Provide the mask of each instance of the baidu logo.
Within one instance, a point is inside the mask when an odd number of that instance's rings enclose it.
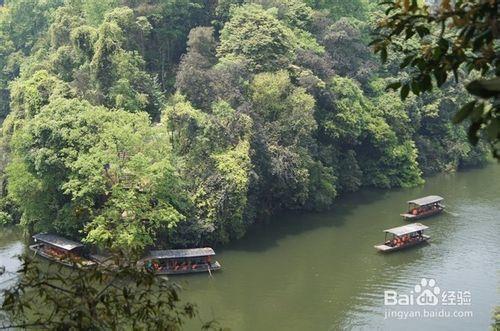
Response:
[[[439,302],[439,295],[441,291],[439,287],[436,284],[435,280],[431,279],[427,280],[426,278],[422,278],[420,284],[415,285],[414,290],[416,296],[417,294],[416,301],[416,305],[429,305],[436,306]]]
[[[412,290],[408,293],[399,293],[394,290],[388,290],[384,291],[384,305],[389,306],[435,306],[439,304],[452,306],[471,305],[471,295],[470,291],[445,291],[438,287],[436,281],[433,279],[422,278],[418,284],[414,286]]]
[[[474,314],[472,310],[466,310],[464,306],[471,306],[471,292],[466,290],[445,290],[437,285],[436,280],[431,278],[422,278],[419,283],[412,287],[409,293],[399,293],[394,290],[388,290],[384,291],[385,319],[394,318],[398,319],[443,318],[472,318]]]

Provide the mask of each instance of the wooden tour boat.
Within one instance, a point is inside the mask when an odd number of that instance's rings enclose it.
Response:
[[[43,257],[51,261],[70,267],[90,268],[91,267],[96,266],[96,262],[89,259],[84,251],[85,246],[78,242],[67,239],[57,235],[41,233],[33,236],[35,244],[29,246],[29,249],[35,252],[35,254]]]
[[[429,228],[421,223],[414,223],[403,226],[384,230],[385,236],[384,244],[373,246],[378,250],[382,252],[389,252],[398,250],[410,247],[430,241],[430,236],[424,235],[423,231]],[[386,239],[388,234],[392,235],[392,238],[390,240]]]
[[[139,266],[155,272],[158,275],[169,275],[195,273],[206,272],[210,273],[217,270],[221,269],[221,264],[217,261],[212,261],[212,257],[216,255],[212,248],[196,248],[194,249],[160,250],[151,251],[147,257],[138,262]]]
[[[428,196],[419,199],[408,201],[409,207],[408,212],[400,215],[406,220],[416,220],[434,215],[440,213],[444,210],[445,206],[442,204],[443,198],[439,196]]]

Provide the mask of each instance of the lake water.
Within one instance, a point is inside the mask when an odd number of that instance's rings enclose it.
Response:
[[[500,166],[492,165],[486,168],[428,178],[426,184],[418,188],[386,191],[364,190],[339,199],[332,211],[312,214],[284,214],[273,218],[270,223],[256,226],[241,240],[218,250],[218,258],[224,269],[210,277],[206,274],[172,278],[185,288],[181,295],[186,300],[198,304],[200,317],[188,323],[187,330],[197,330],[203,321],[215,319],[223,326],[236,330],[423,330],[487,330],[492,323],[493,309],[499,304],[500,236]],[[406,200],[432,194],[440,195],[446,198],[447,213],[420,221],[430,227],[428,233],[432,238],[432,244],[384,255],[376,252],[372,245],[382,242],[384,238],[383,229],[406,224],[399,215],[406,207]],[[415,287],[423,278],[434,279],[437,284],[429,290],[439,289],[438,306],[384,306],[384,291],[394,290],[399,294],[415,294]],[[0,238],[0,263],[12,271],[19,265],[10,257],[22,251],[23,245],[18,233],[3,229]],[[4,286],[5,276],[0,277],[0,287]],[[416,314],[420,314],[421,318],[411,318]],[[429,314],[442,314],[438,318]]]

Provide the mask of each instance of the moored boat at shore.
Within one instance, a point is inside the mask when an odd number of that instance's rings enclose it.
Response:
[[[85,246],[81,243],[53,234],[40,233],[33,236],[35,244],[29,246],[29,249],[35,253],[35,255],[40,256],[54,262],[70,267],[90,268],[97,265],[97,263],[87,257],[84,250]]]
[[[212,261],[215,254],[214,249],[207,247],[205,248],[182,249],[166,250],[156,250],[150,251],[149,255],[138,262],[139,267],[143,267],[150,271],[154,272],[158,275],[168,275],[183,274],[207,272],[209,273],[221,269],[221,264],[217,261]]]
[[[384,230],[385,234],[385,239],[383,244],[373,246],[379,251],[382,252],[389,252],[398,250],[410,247],[428,242],[430,240],[430,236],[422,234],[424,231],[428,229],[428,227],[420,223],[414,223],[403,226]],[[387,238],[388,234],[393,236],[389,239]]]
[[[441,213],[444,209],[446,207],[442,204],[443,198],[439,196],[429,196],[413,200],[407,202],[409,206],[408,212],[400,215],[406,220],[411,220],[411,221],[429,217],[433,215]]]

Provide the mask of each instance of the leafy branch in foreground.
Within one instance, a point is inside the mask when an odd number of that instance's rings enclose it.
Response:
[[[176,285],[162,278],[136,268],[134,263],[120,263],[121,268],[94,268],[89,270],[71,269],[51,265],[49,269],[27,256],[21,256],[22,266],[18,272],[19,280],[12,288],[3,291],[3,301],[1,309],[8,316],[9,321],[0,322],[0,329],[38,329],[45,328],[57,330],[122,330],[126,329],[137,330],[155,329],[162,330],[180,330],[187,319],[192,319],[196,314],[195,306],[189,303],[181,303]],[[208,323],[202,328],[209,329],[214,327],[213,323]]]
[[[492,325],[491,330],[495,331],[499,331],[500,329],[500,306],[496,306],[494,312],[493,321]]]
[[[474,72],[482,77],[467,84],[467,90],[475,99],[462,107],[453,120],[457,124],[469,118],[470,123],[468,135],[471,142],[476,145],[482,132],[491,145],[495,157],[500,159],[500,53],[498,18],[498,1],[460,0],[456,1],[444,0],[437,5],[423,5],[423,1],[411,0],[391,0],[380,2],[386,7],[385,14],[377,23],[376,36],[372,43],[375,53],[379,53],[384,63],[387,59],[390,50],[403,54],[403,58],[400,67],[409,69],[410,77],[390,84],[388,88],[399,90],[403,100],[412,92],[417,95],[423,92],[432,90],[434,86],[441,87],[448,79],[451,73],[458,82],[461,70],[466,69],[469,73]],[[411,39],[418,41],[419,47],[409,47],[407,41]]]

